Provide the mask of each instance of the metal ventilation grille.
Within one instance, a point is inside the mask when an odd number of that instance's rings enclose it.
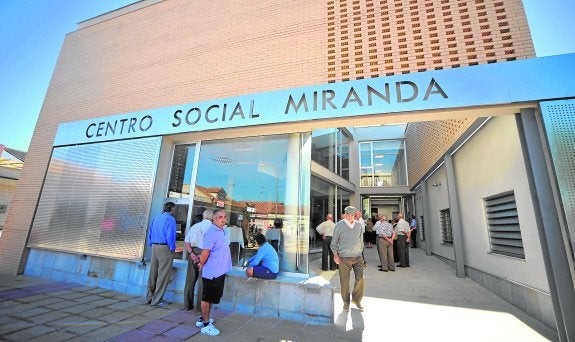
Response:
[[[492,253],[501,254],[521,258],[525,257],[522,240],[518,217],[517,207],[515,201],[514,192],[509,192],[484,199]]]
[[[419,230],[422,242],[423,241],[425,241],[425,230],[424,221],[424,217],[425,216],[421,215],[419,221],[418,220]]]
[[[453,237],[451,221],[450,214],[450,209],[445,209],[440,211],[440,222],[442,238],[442,243],[450,245],[453,245]]]
[[[541,106],[546,131],[559,188],[561,198],[569,231],[571,246],[575,246],[575,129],[575,99],[568,100],[543,102],[542,101]],[[571,251],[575,254],[575,249]]]
[[[438,121],[419,122],[408,123],[405,135],[405,147],[407,151],[408,179],[410,183],[409,186],[413,187],[417,181],[421,179],[425,174],[447,150],[466,130],[474,121],[475,118],[460,118]]]
[[[133,260],[141,259],[146,235],[146,223],[149,213],[153,185],[161,141],[161,138],[148,138],[54,148],[34,220],[28,246],[39,248]]]

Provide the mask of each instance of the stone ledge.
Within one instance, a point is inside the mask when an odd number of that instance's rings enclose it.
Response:
[[[334,315],[334,304],[333,300],[334,288],[328,281],[320,277],[310,277],[306,274],[282,273],[275,280],[266,280],[258,279],[248,282],[244,270],[235,266],[234,269],[226,274],[226,283],[222,300],[217,306],[224,309],[251,314],[310,322],[320,324],[332,324]]]

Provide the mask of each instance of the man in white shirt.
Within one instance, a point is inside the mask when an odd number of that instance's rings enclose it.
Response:
[[[327,219],[315,228],[317,232],[322,235],[322,270],[327,272],[328,268],[328,256],[329,258],[329,270],[335,270],[337,267],[334,261],[333,251],[330,248],[335,226],[335,224],[333,221],[333,217],[331,214],[327,214],[325,219]]]
[[[400,267],[404,268],[409,266],[409,247],[411,231],[410,228],[409,223],[404,220],[404,214],[400,212],[397,216],[398,220],[397,224],[395,228],[397,235],[397,246],[399,257]]]
[[[184,306],[185,310],[190,310],[194,309],[194,288],[197,281],[198,284],[198,297],[196,301],[196,310],[200,310],[201,296],[203,288],[202,283],[201,272],[198,268],[199,256],[201,253],[203,246],[203,237],[205,232],[212,224],[213,210],[208,209],[203,212],[203,220],[193,225],[186,233],[184,242],[185,244],[185,249],[184,253],[188,253],[188,263],[186,279],[184,291]]]

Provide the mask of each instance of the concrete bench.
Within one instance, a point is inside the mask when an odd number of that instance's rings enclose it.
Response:
[[[276,279],[272,280],[253,279],[249,281],[243,269],[234,266],[234,269],[226,274],[226,280],[224,294],[218,307],[223,309],[250,314],[324,324],[332,324],[334,317],[334,288],[328,281],[320,277],[310,277],[306,274],[290,273],[280,273]]]

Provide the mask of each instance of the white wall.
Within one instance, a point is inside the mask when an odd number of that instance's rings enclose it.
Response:
[[[536,223],[533,213],[534,209],[528,184],[524,161],[514,116],[495,116],[453,156],[455,174],[460,208],[465,264],[481,271],[547,292],[549,291],[540,246]],[[495,195],[514,190],[516,201],[525,254],[525,260],[490,253],[490,246],[483,198]],[[428,188],[429,193],[434,193],[434,189]],[[432,201],[431,206],[437,206]],[[440,190],[447,190],[442,186]]]
[[[429,204],[429,212],[425,216],[426,243],[431,243],[432,253],[439,255],[450,260],[454,260],[454,247],[451,245],[442,244],[440,219],[439,212],[444,209],[450,208],[448,196],[448,191],[445,167],[440,167],[426,182]],[[435,183],[441,183],[441,186],[431,186]],[[431,230],[431,236],[428,234]]]

